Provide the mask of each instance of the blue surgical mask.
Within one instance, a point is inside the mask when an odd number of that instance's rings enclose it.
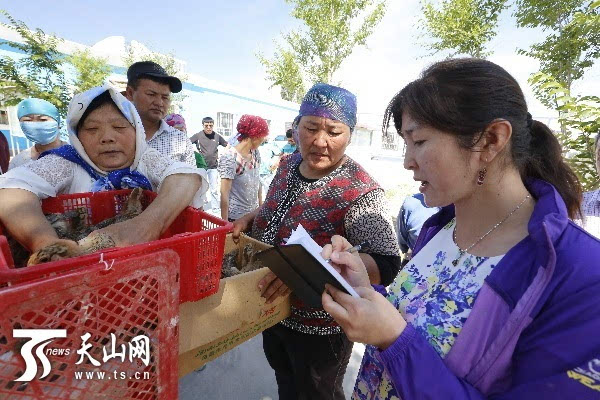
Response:
[[[31,141],[38,144],[43,145],[49,144],[55,140],[59,133],[58,128],[58,123],[53,120],[51,121],[38,121],[36,122],[32,121],[20,122],[20,126],[26,137]]]

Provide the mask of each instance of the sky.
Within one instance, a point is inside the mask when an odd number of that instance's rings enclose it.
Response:
[[[109,36],[123,36],[128,40],[136,40],[159,52],[173,52],[176,57],[187,62],[187,71],[209,79],[262,92],[269,86],[262,66],[255,57],[258,51],[270,56],[275,48],[275,40],[281,41],[281,35],[300,26],[299,22],[290,16],[291,6],[283,0],[212,0],[161,1],[97,0],[67,1],[30,0],[25,2],[0,0],[0,6],[32,28],[38,28],[68,40],[91,45]],[[419,27],[420,11],[419,0],[388,0],[388,8],[384,18],[367,42],[367,47],[358,47],[334,75],[333,80],[356,94],[358,99],[359,119],[379,120],[391,98],[406,84],[415,79],[427,65],[444,58],[446,54],[428,56]],[[524,48],[545,36],[540,30],[517,30],[509,11],[501,16],[498,36],[488,46],[494,53],[489,59],[503,66],[519,81],[525,93],[532,114],[539,120],[554,117],[554,113],[535,100],[526,82],[530,74],[537,71],[537,61],[516,54],[517,47]],[[600,67],[595,65],[573,89],[576,94],[600,94]]]

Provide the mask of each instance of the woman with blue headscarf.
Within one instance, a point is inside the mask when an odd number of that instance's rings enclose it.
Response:
[[[75,96],[70,102],[67,118],[67,124],[71,144],[51,150],[41,155],[39,159],[13,169],[0,177],[0,220],[16,240],[33,252],[54,243],[61,242],[68,246],[78,246],[75,242],[58,240],[55,232],[43,216],[39,200],[61,194],[68,194],[140,187],[158,192],[156,199],[139,215],[127,221],[112,225],[92,234],[108,234],[118,247],[157,239],[183,209],[191,203],[198,208],[202,203],[202,197],[208,186],[205,172],[189,165],[166,158],[146,145],[145,134],[141,120],[133,104],[112,87],[108,85],[91,89]]]
[[[21,129],[27,138],[35,144],[31,147],[22,151],[12,158],[9,165],[9,169],[15,168],[24,164],[32,160],[38,159],[39,155],[47,151],[60,147],[66,143],[60,140],[59,127],[60,129],[60,116],[57,108],[52,104],[46,100],[35,98],[29,98],[20,102],[17,106],[17,114]]]
[[[283,158],[270,187],[264,203],[257,211],[246,215],[234,222],[234,239],[243,230],[252,229],[252,237],[272,245],[280,245],[300,223],[320,246],[330,243],[334,235],[345,232],[353,246],[369,240],[370,246],[359,255],[367,266],[372,283],[390,284],[398,272],[400,263],[399,250],[382,188],[361,166],[345,154],[356,122],[356,97],[343,88],[321,83],[312,87],[305,96],[293,125],[299,152]],[[268,362],[275,371],[280,399],[343,399],[343,378],[352,350],[352,344],[332,317],[321,308],[311,308],[292,297],[291,316],[263,332],[263,346]],[[259,283],[259,289],[269,303],[278,296],[289,294],[289,290],[274,274],[268,273]]]

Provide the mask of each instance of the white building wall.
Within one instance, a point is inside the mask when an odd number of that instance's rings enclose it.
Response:
[[[218,113],[232,114],[232,125],[229,129],[234,130],[241,115],[246,114],[258,115],[270,122],[270,137],[274,137],[285,133],[286,125],[290,124],[296,116],[299,108],[298,104],[282,100],[271,93],[251,93],[248,89],[232,86],[221,82],[215,81],[184,71],[188,77],[184,83],[183,93],[187,96],[182,103],[181,113],[186,120],[189,136],[202,129],[202,117],[211,116],[217,122]],[[123,37],[113,36],[103,40],[90,47],[78,43],[67,41],[62,42],[59,48],[63,52],[68,54],[76,50],[90,49],[91,53],[96,56],[105,57],[113,67],[113,72],[109,78],[110,81],[122,83],[126,81],[126,66],[122,65],[122,58],[125,53],[127,44]],[[0,25],[0,39],[16,42],[21,42],[20,37],[13,31]],[[24,55],[4,44],[0,49],[0,56],[7,56],[17,59]],[[131,45],[144,51],[148,51],[140,42],[132,41]],[[20,129],[12,124],[11,133],[20,135]],[[179,66],[185,70],[186,63],[181,60],[176,60]],[[74,72],[68,67],[65,71],[68,79]],[[225,127],[216,126],[217,132],[222,131]]]
[[[284,134],[286,129],[286,123],[291,123],[296,116],[299,106],[292,103],[288,104],[276,103],[245,96],[223,90],[201,87],[196,85],[186,84],[183,92],[187,96],[183,102],[183,109],[181,113],[184,117],[190,134],[200,131],[202,127],[202,118],[209,116],[215,119],[215,129],[220,133],[227,134],[223,126],[219,126],[218,113],[233,114],[231,131],[234,131],[238,121],[243,114],[257,115],[270,121],[270,137]]]

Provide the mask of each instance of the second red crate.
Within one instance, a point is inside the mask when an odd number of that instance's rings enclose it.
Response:
[[[226,234],[232,229],[232,224],[188,206],[161,236],[158,240],[121,248],[108,249],[89,255],[22,268],[15,270],[5,237],[0,235],[0,286],[4,286],[39,279],[63,272],[99,263],[100,258],[109,263],[113,260],[120,260],[166,248],[176,251],[180,258],[180,302],[196,301],[217,292],[219,283]],[[42,207],[44,213],[64,213],[71,210],[86,208],[86,225],[98,223],[117,214],[121,209],[127,199],[130,190],[64,195],[43,200]],[[154,192],[144,191],[142,202],[145,208],[156,196]]]

